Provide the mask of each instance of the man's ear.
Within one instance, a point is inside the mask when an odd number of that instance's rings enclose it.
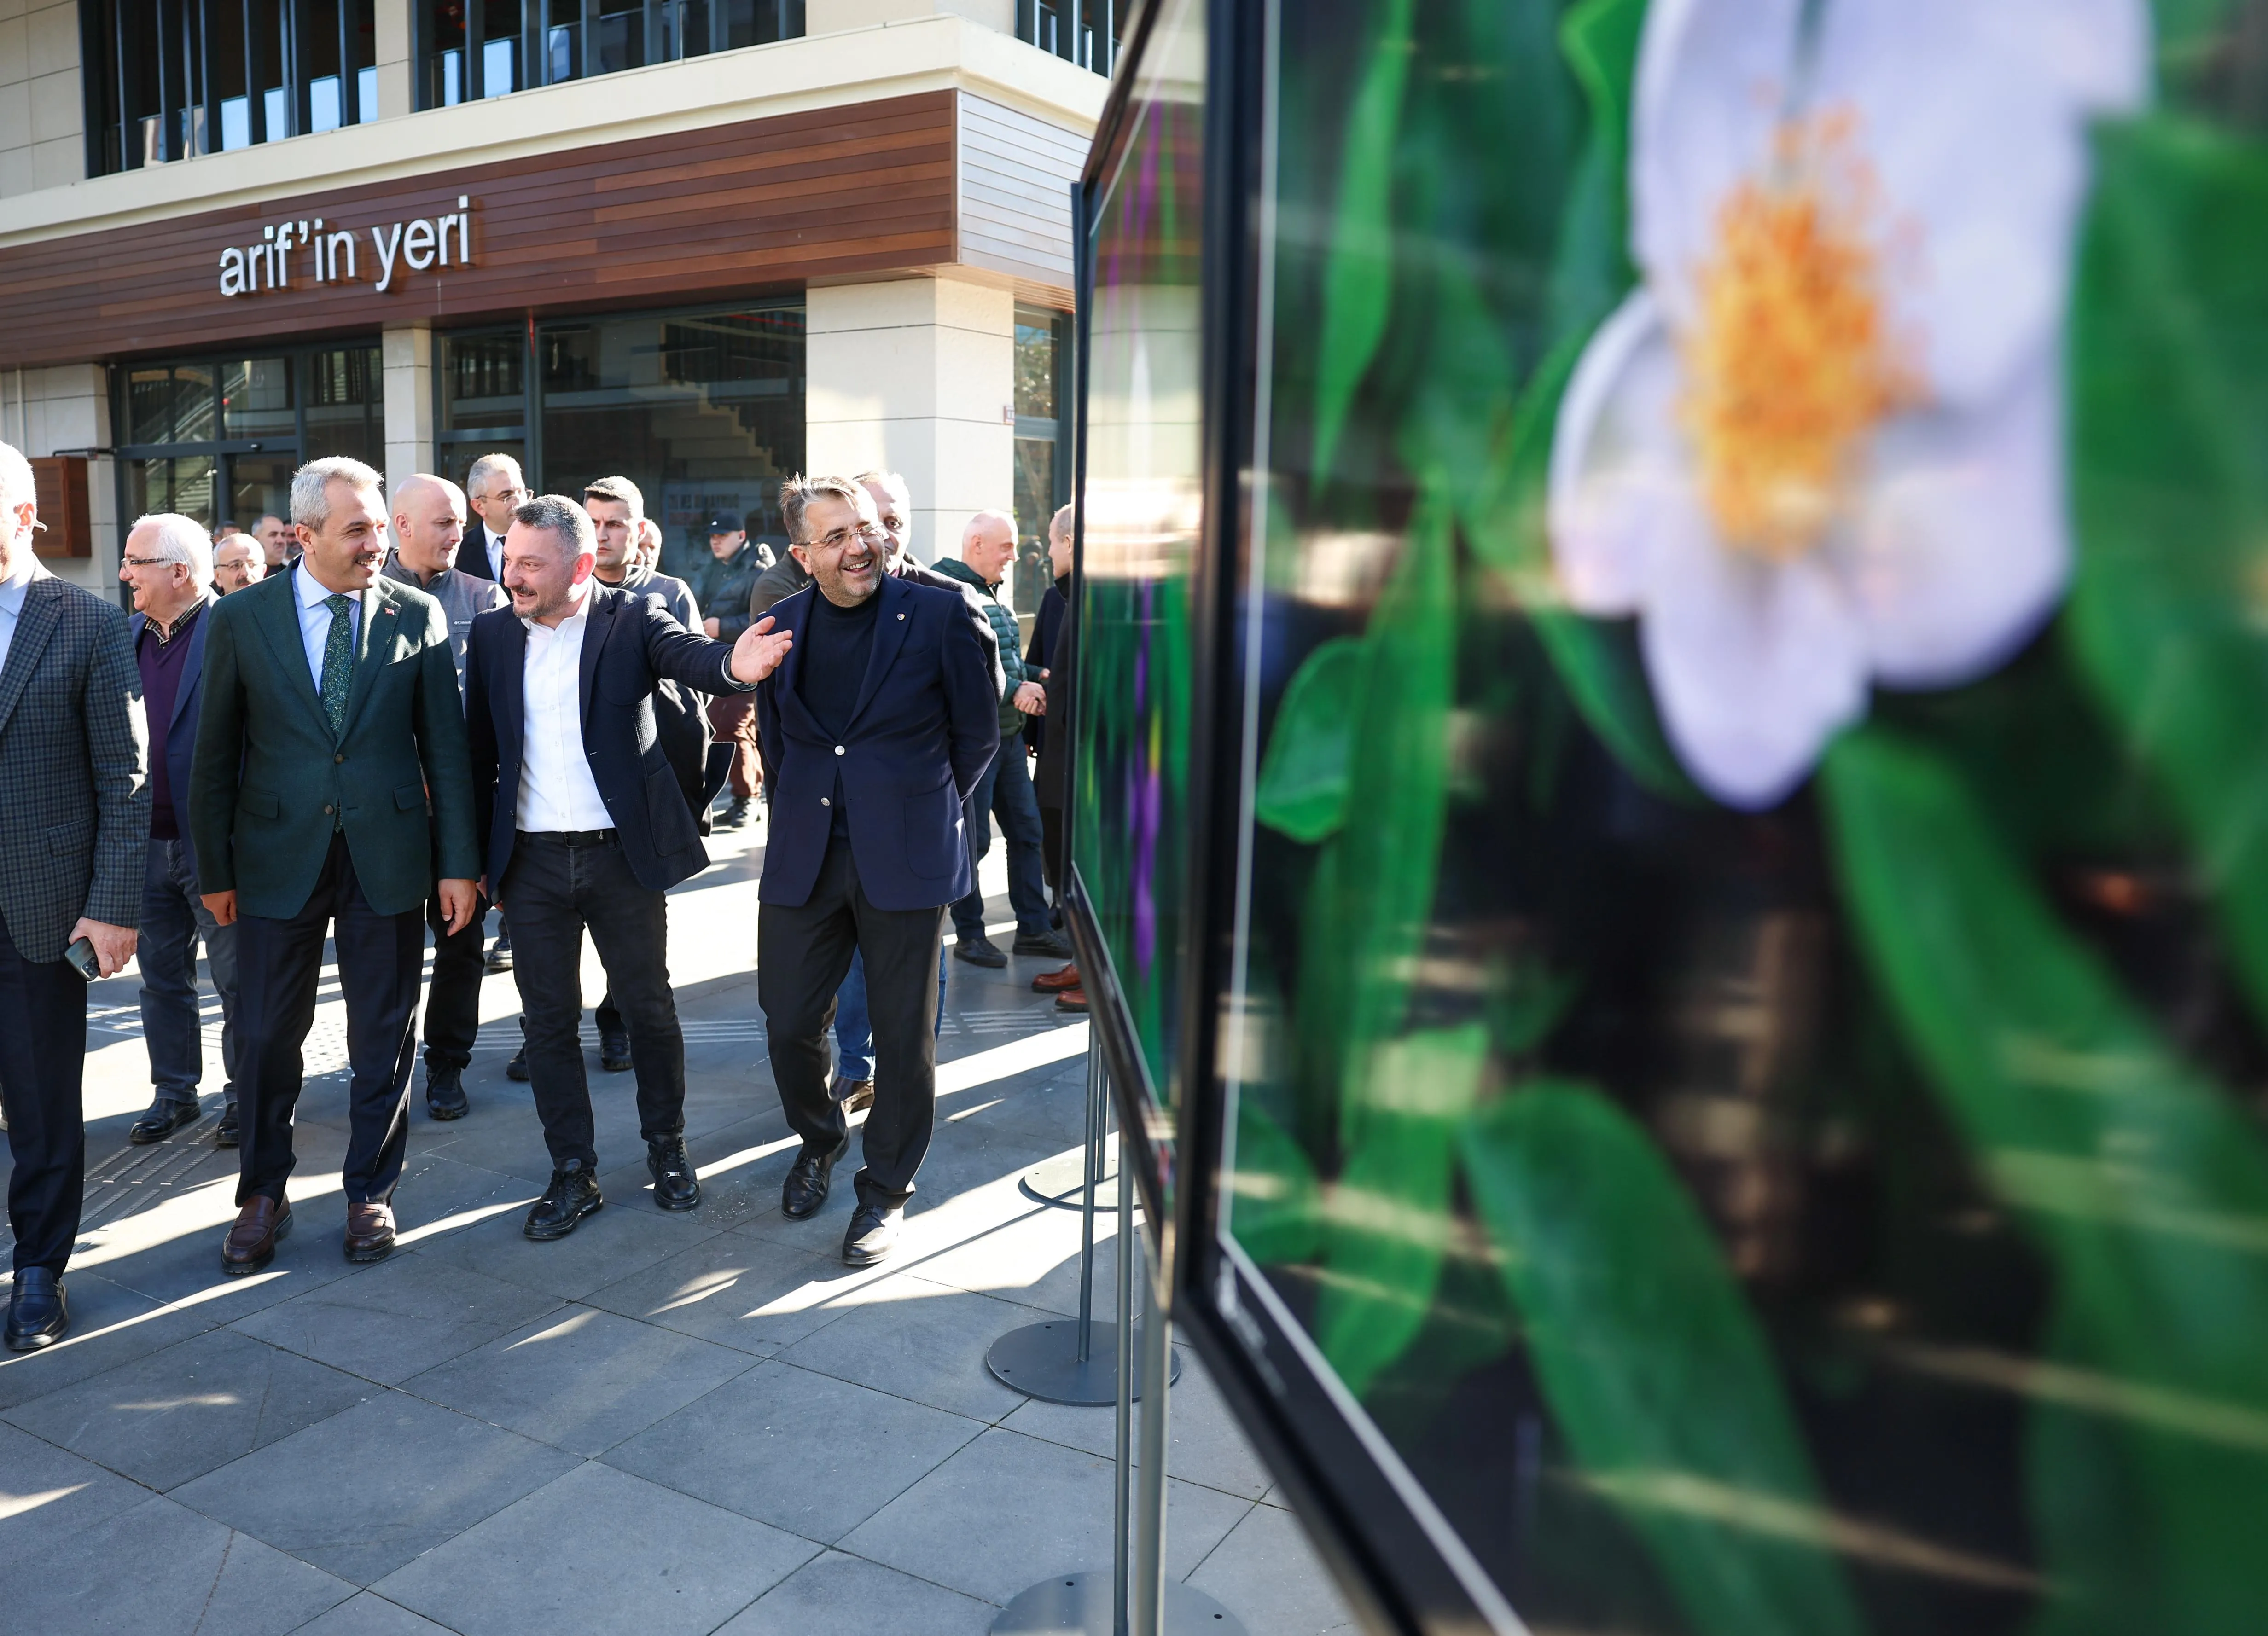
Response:
[[[799,544],[794,544],[790,547],[791,553],[807,573],[810,569],[810,563],[808,554],[805,547]]]
[[[586,552],[579,554],[576,560],[571,583],[579,584],[592,577],[595,569],[595,554]]]

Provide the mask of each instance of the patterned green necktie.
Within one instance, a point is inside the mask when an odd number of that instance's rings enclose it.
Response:
[[[343,733],[353,668],[351,599],[344,594],[332,594],[323,600],[333,613],[324,654],[320,684],[321,701],[335,741]]]

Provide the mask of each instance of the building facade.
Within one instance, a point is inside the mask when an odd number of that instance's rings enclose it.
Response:
[[[914,489],[917,553],[950,552],[972,510],[1013,508],[1027,544],[1016,601],[1035,605],[1046,513],[1068,493],[1070,188],[1086,153],[1118,32],[1109,0],[0,0],[0,435],[39,460],[51,569],[98,589],[114,583],[122,521],[160,509],[247,525],[284,508],[291,468],[321,454],[355,454],[396,478],[423,469],[459,478],[482,452],[515,453],[536,489],[571,493],[607,472],[631,476],[665,532],[665,566],[689,561],[714,510],[742,512],[752,534],[780,542],[778,483],[793,472],[897,468]]]

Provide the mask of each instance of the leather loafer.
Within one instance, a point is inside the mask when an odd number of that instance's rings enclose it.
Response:
[[[602,1031],[600,1037],[600,1060],[602,1070],[610,1073],[619,1073],[631,1070],[633,1064],[630,1040],[626,1031]]]
[[[842,1105],[846,1114],[871,1107],[873,1101],[873,1083],[871,1078],[851,1081],[836,1080],[830,1088],[830,1096]]]
[[[694,1209],[701,1200],[700,1182],[681,1136],[648,1141],[648,1167],[654,1182],[653,1195],[658,1208],[676,1213]]]
[[[129,1132],[129,1142],[135,1145],[148,1145],[161,1141],[175,1131],[195,1121],[200,1116],[199,1105],[194,1101],[184,1103],[160,1097],[134,1122]]]
[[[453,1067],[429,1068],[425,1089],[425,1098],[429,1118],[438,1121],[451,1121],[464,1117],[469,1111],[469,1102],[462,1085],[460,1069]]]
[[[1054,1009],[1060,1012],[1075,1013],[1087,1013],[1090,1006],[1082,987],[1073,987],[1057,992],[1055,1000]]]
[[[69,1332],[69,1317],[65,1289],[57,1273],[44,1267],[19,1268],[15,1273],[5,1325],[5,1345],[9,1350],[20,1353],[34,1351],[56,1343]]]
[[[229,1275],[245,1275],[261,1272],[273,1260],[278,1242],[290,1232],[292,1218],[288,1200],[279,1202],[257,1194],[243,1206],[225,1240],[222,1251],[222,1270]]]
[[[1079,987],[1082,981],[1075,961],[1054,972],[1042,973],[1033,979],[1030,987],[1035,993],[1048,994]]]
[[[225,1104],[215,1133],[215,1147],[226,1149],[238,1148],[240,1139],[239,1104],[232,1102]]]
[[[979,936],[975,938],[958,938],[954,946],[954,957],[988,969],[1005,968],[1008,957],[987,938]]]
[[[853,1214],[843,1242],[842,1255],[844,1263],[855,1266],[869,1266],[885,1259],[894,1250],[903,1207],[887,1207],[863,1202]]]
[[[396,1241],[394,1216],[389,1203],[350,1203],[347,1206],[343,1250],[348,1261],[363,1265],[384,1259],[394,1251]]]
[[[782,1214],[792,1221],[806,1219],[822,1207],[829,1192],[832,1167],[849,1149],[847,1136],[830,1151],[805,1148],[799,1153],[783,1185]]]
[[[578,1163],[569,1169],[555,1169],[548,1189],[531,1208],[523,1226],[524,1236],[540,1242],[559,1239],[572,1232],[583,1218],[601,1207],[603,1201],[593,1172]]]

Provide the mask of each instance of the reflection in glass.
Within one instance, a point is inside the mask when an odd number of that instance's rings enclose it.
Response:
[[[191,517],[210,531],[220,519],[214,510],[217,461],[211,455],[125,461],[129,506],[135,517],[159,512],[173,512]]]
[[[519,428],[527,419],[525,384],[526,340],[519,332],[508,330],[453,334],[442,338],[442,429],[446,432],[489,428]]]
[[[306,356],[307,386],[303,459],[343,455],[382,469],[384,463],[383,380],[379,347],[357,347],[321,351]]]
[[[219,375],[225,437],[230,439],[297,439],[292,360],[286,358],[262,358],[220,365]]]
[[[138,444],[211,442],[218,437],[214,367],[206,363],[173,366],[145,366],[130,369],[128,378],[129,442]]]

